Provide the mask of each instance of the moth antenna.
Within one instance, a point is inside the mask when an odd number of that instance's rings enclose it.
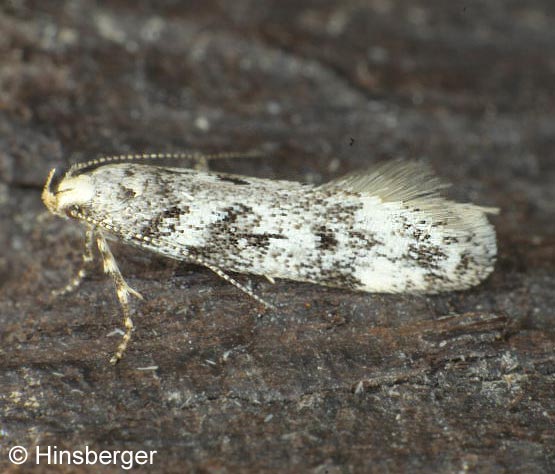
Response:
[[[71,176],[81,170],[92,167],[100,166],[105,164],[114,163],[132,162],[142,160],[162,160],[167,159],[190,160],[194,160],[198,162],[213,160],[235,158],[242,158],[259,157],[263,155],[259,152],[253,150],[248,152],[223,152],[208,154],[185,152],[153,153],[127,154],[104,156],[83,162],[72,164],[64,176]]]

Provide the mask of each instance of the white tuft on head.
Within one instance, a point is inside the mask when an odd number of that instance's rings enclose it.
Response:
[[[51,182],[55,172],[54,168],[49,175],[42,194],[42,199],[47,208],[54,214],[60,215],[64,215],[64,211],[71,206],[84,204],[90,201],[94,197],[95,191],[94,185],[90,176],[84,175],[80,175],[73,177],[64,177],[58,185],[56,190],[52,193],[51,186]]]

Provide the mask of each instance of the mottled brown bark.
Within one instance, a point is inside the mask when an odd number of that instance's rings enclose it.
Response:
[[[18,468],[8,463],[7,452],[13,446],[55,445],[64,449],[158,450],[154,464],[142,472],[517,472],[555,472],[555,222],[555,135],[553,79],[554,6],[548,1],[430,2],[283,1],[189,2],[52,2],[5,2],[0,8],[0,462],[5,472],[53,472],[29,462]],[[385,158],[402,157],[428,160],[440,175],[454,182],[451,197],[502,208],[496,222],[500,258],[493,276],[472,291],[427,297],[366,294],[236,275],[279,309],[267,313],[234,288],[202,268],[178,264],[116,244],[112,247],[125,276],[147,301],[134,303],[136,330],[129,351],[116,369],[107,363],[121,336],[109,334],[123,323],[110,282],[97,266],[77,292],[49,302],[49,291],[65,284],[80,260],[82,233],[78,226],[43,214],[39,191],[50,167],[101,154],[185,150],[197,151],[264,150],[268,156],[215,163],[217,169],[252,175],[319,182]],[[57,466],[58,472],[92,472],[84,466]],[[102,472],[121,472],[113,465]]]

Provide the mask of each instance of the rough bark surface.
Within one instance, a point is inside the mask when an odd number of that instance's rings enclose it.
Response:
[[[138,472],[311,472],[315,473],[382,472],[555,472],[555,95],[554,90],[555,4],[546,0],[469,2],[240,0],[191,2],[14,0],[0,3],[0,466],[3,472],[53,472],[51,467],[31,461],[17,467],[7,461],[9,447],[55,446],[61,449],[156,450],[153,466],[143,466]],[[319,182],[386,158],[405,157],[428,161],[438,174],[455,183],[450,196],[502,208],[495,220],[500,254],[494,275],[472,291],[428,297],[365,294],[236,275],[280,309],[262,314],[259,305],[208,271],[114,244],[112,248],[128,281],[146,297],[144,302],[134,302],[136,330],[129,351],[116,368],[107,363],[120,338],[121,316],[110,282],[97,267],[76,292],[50,302],[50,291],[65,284],[79,264],[83,231],[78,225],[45,215],[39,194],[49,168],[104,154],[180,150],[204,152],[263,150],[268,156],[215,163],[217,169],[252,175]],[[91,472],[91,466],[56,466],[56,472]],[[121,472],[112,464],[101,472]]]

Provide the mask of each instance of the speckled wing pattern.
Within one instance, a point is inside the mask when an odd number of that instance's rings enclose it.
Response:
[[[81,171],[89,177],[94,190],[92,199],[79,205],[75,211],[121,240],[175,259],[205,262],[226,271],[255,274],[372,292],[434,293],[468,288],[481,282],[493,269],[496,253],[495,231],[485,215],[496,210],[468,204],[453,202],[441,197],[438,191],[444,186],[424,165],[395,161],[361,173],[352,174],[320,186],[291,182],[130,163],[111,164]]]

